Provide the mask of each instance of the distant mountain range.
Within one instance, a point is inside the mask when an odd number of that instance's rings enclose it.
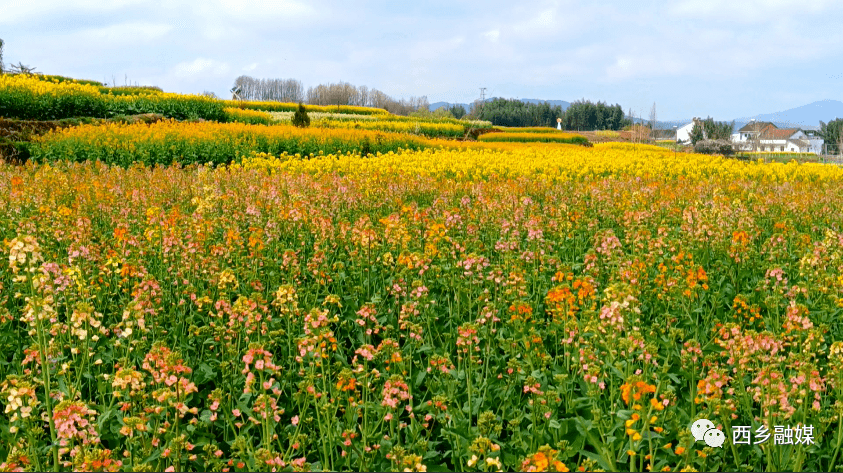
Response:
[[[820,121],[827,122],[832,121],[838,118],[843,118],[843,102],[836,100],[822,100],[798,107],[779,112],[764,114],[760,114],[753,117],[748,117],[735,119],[736,127],[741,127],[747,123],[753,118],[757,121],[769,121],[781,127],[780,123],[786,127],[796,127],[812,129],[819,129]]]
[[[807,130],[819,130],[821,121],[827,123],[838,118],[843,118],[843,102],[836,100],[822,100],[798,107],[779,112],[775,112],[740,118],[734,118],[736,131],[752,121],[751,120],[771,122],[780,128],[799,128]],[[674,126],[680,127],[691,122],[691,118],[680,120],[659,121],[657,127],[661,129],[670,129]],[[718,117],[713,117],[718,121],[726,121],[730,122],[733,120],[723,120]],[[635,122],[648,122],[645,118]]]
[[[739,129],[752,120],[772,122],[779,128],[801,128],[807,130],[819,130],[820,121],[828,122],[838,118],[843,118],[843,102],[836,100],[822,100],[798,107],[779,112],[768,113],[747,117],[735,118],[735,130]],[[691,122],[691,118],[686,119],[658,121],[657,128],[670,130],[675,126],[680,127]],[[520,99],[522,102],[537,103],[547,102],[552,106],[560,105],[564,111],[572,103],[562,100]],[[440,102],[435,102],[428,107],[432,111],[438,108],[459,105],[463,106],[468,113],[472,104]],[[636,123],[648,123],[647,119],[643,117],[634,119]],[[718,121],[732,121],[732,119],[725,120],[720,117],[712,117]],[[494,100],[490,98],[486,101]]]

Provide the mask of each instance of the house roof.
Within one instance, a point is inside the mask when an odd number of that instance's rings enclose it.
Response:
[[[762,130],[769,127],[777,128],[774,124],[770,122],[750,122],[740,129],[739,132],[753,132],[757,130]]]
[[[788,139],[800,130],[795,128],[780,129],[773,127],[767,127],[762,130],[761,134],[763,139]]]
[[[795,139],[788,139],[787,141],[795,145],[800,148],[806,148],[810,146],[810,144],[807,140]]]

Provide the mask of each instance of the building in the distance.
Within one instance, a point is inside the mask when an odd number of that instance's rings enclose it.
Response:
[[[760,122],[752,121],[731,135],[731,141],[735,144],[735,148],[743,151],[776,152],[808,153],[821,154],[823,147],[823,139],[817,136],[813,132],[807,133],[799,128],[779,128],[771,122]]]
[[[686,144],[690,144],[691,142],[690,135],[694,125],[698,120],[696,116],[691,122],[682,126],[677,128],[676,133],[676,139],[677,143]]]

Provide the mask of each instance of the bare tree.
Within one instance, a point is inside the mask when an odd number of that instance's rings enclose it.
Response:
[[[304,88],[300,81],[293,79],[257,79],[247,76],[240,76],[235,81],[234,87],[240,89],[239,96],[245,100],[266,101],[299,102],[304,99]]]
[[[365,86],[357,87],[347,82],[343,82],[311,86],[305,89],[301,82],[291,79],[257,79],[247,76],[240,76],[235,81],[233,90],[237,89],[239,96],[244,100],[296,102],[306,102],[312,105],[332,105],[341,106],[345,105],[375,107],[384,109],[394,114],[407,115],[412,112],[429,109],[429,103],[426,96],[396,100],[388,95],[376,89],[370,89]]]
[[[9,72],[13,74],[38,74],[35,67],[24,65],[21,61],[17,65],[11,64]]]
[[[654,139],[657,121],[656,106],[655,102],[654,102],[650,112],[649,120],[650,128],[651,140]]]
[[[362,106],[368,106],[369,100],[369,92],[367,86],[361,86],[358,90],[358,101],[355,105]]]

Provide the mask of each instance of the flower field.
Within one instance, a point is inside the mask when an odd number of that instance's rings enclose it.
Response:
[[[462,137],[465,133],[467,126],[460,124],[438,122],[416,121],[380,120],[370,120],[356,121],[325,119],[320,119],[312,123],[312,126],[329,128],[350,129],[375,130],[397,133],[407,133],[417,135],[423,135],[429,137],[438,137],[451,138]]]
[[[549,142],[579,144],[589,144],[588,140],[584,136],[559,131],[555,129],[555,133],[543,131],[537,132],[513,132],[509,131],[498,133],[489,133],[480,135],[477,140],[488,142]]]
[[[418,149],[429,145],[423,139],[405,134],[387,133],[374,131],[308,128],[302,129],[289,125],[268,126],[239,123],[217,123],[211,122],[191,123],[168,120],[150,124],[127,124],[121,123],[95,124],[55,130],[38,137],[31,151],[33,159],[43,161],[69,160],[74,161],[97,160],[107,163],[128,166],[134,163],[155,164],[179,164],[202,163],[228,164],[234,158],[247,154],[251,151],[306,155],[322,153],[345,153],[355,151],[369,153],[396,151],[400,148]],[[245,115],[258,114],[263,112],[245,111]],[[235,109],[241,115],[244,111]]]
[[[454,143],[381,132],[220,123],[164,123],[84,125],[45,134],[34,151],[41,164],[0,165],[0,227],[4,254],[0,266],[0,471],[65,469],[108,471],[516,471],[839,471],[843,466],[843,370],[843,212],[843,168],[813,164],[767,164],[672,152],[659,147],[611,143],[590,147],[553,143]],[[730,439],[719,449],[695,441],[688,426],[700,417],[710,419]],[[773,426],[812,427],[812,443],[777,444],[772,439]],[[732,443],[733,427],[770,428],[770,441],[752,446]],[[348,153],[368,141],[373,155]],[[210,161],[221,165],[147,166]]]
[[[175,119],[187,119],[198,118],[221,121],[225,119],[224,102],[203,96],[168,93],[151,93],[139,95],[114,95],[102,93],[97,85],[55,80],[49,81],[30,76],[5,74],[0,76],[0,117],[21,119],[48,120],[77,117],[88,117],[105,118],[121,114],[159,113]]]
[[[228,107],[223,110],[226,116],[226,122],[237,122],[251,124],[259,124],[270,125],[275,123],[275,120],[272,115],[268,112],[257,110],[236,108],[232,107]]]
[[[502,132],[509,133],[548,133],[553,134],[562,133],[561,131],[551,127],[517,127],[495,126],[494,128]]]

